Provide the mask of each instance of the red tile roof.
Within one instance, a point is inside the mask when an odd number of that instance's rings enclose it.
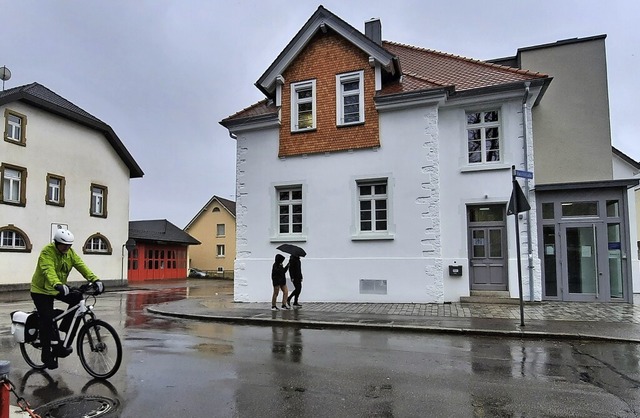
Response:
[[[549,77],[545,74],[495,64],[432,50],[389,41],[383,41],[382,46],[389,52],[398,57],[402,71],[402,79],[388,82],[384,85],[380,95],[394,94],[438,88],[449,87],[455,88],[458,92]],[[273,101],[265,99],[226,118],[223,122],[232,121],[271,114],[278,111]]]
[[[409,91],[421,88],[415,81],[417,79],[437,87],[454,86],[457,91],[462,91],[547,77],[547,75],[504,66],[431,50],[383,40],[383,47],[390,52],[398,57],[403,74],[403,84],[407,84],[402,91]],[[388,93],[386,85],[382,94]]]

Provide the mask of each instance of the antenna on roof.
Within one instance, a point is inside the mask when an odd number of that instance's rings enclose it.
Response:
[[[2,89],[4,92],[5,88],[5,81],[10,79],[11,77],[11,73],[9,69],[5,66],[1,66],[3,67],[0,67],[0,78],[2,81]]]

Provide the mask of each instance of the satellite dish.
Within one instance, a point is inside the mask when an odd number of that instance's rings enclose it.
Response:
[[[0,68],[0,78],[2,81],[6,81],[10,79],[11,77],[11,71],[5,66],[1,67]]]
[[[11,77],[11,72],[6,66],[2,66],[1,68],[0,66],[0,78],[2,81],[2,88],[3,92],[4,90],[5,84],[4,86],[5,81],[10,79]]]

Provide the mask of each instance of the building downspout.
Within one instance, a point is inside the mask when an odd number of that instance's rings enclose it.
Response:
[[[531,218],[530,211],[526,211],[527,239],[527,250],[529,286],[529,297],[530,301],[534,301],[533,264],[533,256],[531,225]],[[524,82],[525,90],[522,101],[523,133],[524,165],[524,169],[528,171],[534,171],[529,169],[528,162],[528,131],[527,110],[528,106],[527,103],[530,93],[530,82]],[[529,179],[525,178],[524,191],[525,196],[529,199],[530,186]]]

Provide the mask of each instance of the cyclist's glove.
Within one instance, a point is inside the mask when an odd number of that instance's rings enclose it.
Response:
[[[104,285],[100,280],[96,280],[95,282],[94,280],[94,284],[97,290],[97,294],[100,294],[104,292]]]
[[[57,284],[53,287],[56,288],[54,289],[58,291],[59,295],[65,296],[69,295],[70,291],[69,287],[67,285],[61,284]]]

